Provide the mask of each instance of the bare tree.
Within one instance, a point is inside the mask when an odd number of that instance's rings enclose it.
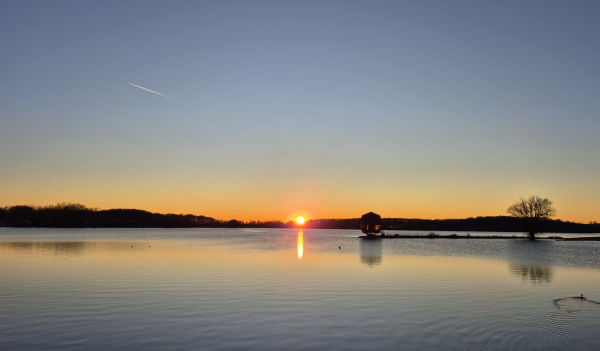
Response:
[[[512,216],[522,218],[525,229],[529,234],[531,240],[535,240],[535,235],[539,232],[541,224],[545,221],[556,215],[556,211],[552,205],[554,203],[548,199],[543,199],[535,195],[525,199],[522,198],[517,202],[509,207],[506,212]]]

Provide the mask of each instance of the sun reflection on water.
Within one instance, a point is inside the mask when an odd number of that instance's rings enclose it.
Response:
[[[303,230],[299,230],[298,234],[298,238],[297,251],[298,259],[302,259],[303,255],[304,238],[303,237]]]

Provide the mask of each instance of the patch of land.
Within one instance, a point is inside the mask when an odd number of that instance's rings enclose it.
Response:
[[[529,240],[529,235],[512,235],[508,236],[500,235],[475,235],[471,236],[470,234],[462,235],[455,234],[443,235],[432,233],[425,235],[410,235],[390,234],[380,233],[382,234],[368,236],[364,235],[357,237],[364,239],[524,239]],[[552,240],[575,241],[600,241],[600,236],[578,237],[547,236],[549,237],[536,237],[536,240]]]

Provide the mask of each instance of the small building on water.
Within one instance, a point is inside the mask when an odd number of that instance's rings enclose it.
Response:
[[[370,213],[364,214],[361,218],[361,222],[360,226],[362,233],[366,234],[367,238],[373,238],[376,234],[380,233],[382,225],[382,221],[381,216],[372,212],[368,212]]]

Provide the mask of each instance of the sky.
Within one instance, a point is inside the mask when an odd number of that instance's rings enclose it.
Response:
[[[0,1],[0,206],[54,204],[66,201],[99,208],[136,208],[155,212],[203,215],[225,220],[288,220],[299,214],[312,218],[356,218],[371,210],[385,217],[442,219],[505,215],[507,208],[521,197],[536,195],[553,200],[559,219],[581,222],[600,221],[600,20],[600,1],[48,1]]]

